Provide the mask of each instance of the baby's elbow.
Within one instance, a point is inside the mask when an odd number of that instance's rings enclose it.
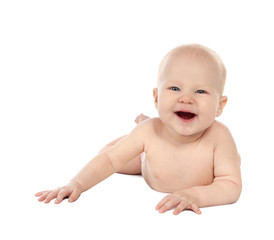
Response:
[[[240,182],[231,182],[232,185],[230,195],[229,193],[230,197],[230,202],[231,204],[235,203],[239,200],[242,190],[242,183]]]
[[[238,190],[234,195],[231,200],[231,204],[233,204],[237,202],[240,198],[241,192],[241,190]]]
[[[239,199],[241,194],[242,188],[242,184],[240,180],[239,179],[225,178],[227,179],[223,179],[220,181],[216,181],[216,184],[220,184],[218,185],[222,188],[224,199],[224,204],[231,204],[236,203]]]

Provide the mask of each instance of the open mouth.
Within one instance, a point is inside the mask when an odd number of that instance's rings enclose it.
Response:
[[[174,113],[176,114],[176,115],[181,118],[185,120],[190,120],[196,117],[196,114],[190,112],[178,111]]]

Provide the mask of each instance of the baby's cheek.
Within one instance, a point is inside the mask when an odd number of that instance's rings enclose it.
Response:
[[[210,126],[214,123],[216,116],[215,112],[211,111],[207,111],[209,112],[206,112],[201,115],[200,116],[199,118],[201,123],[202,123],[205,128],[209,127]]]
[[[168,111],[170,111],[168,107],[163,104],[159,104],[158,106],[158,110],[159,116],[160,116],[162,120],[166,119],[168,114],[167,115]]]

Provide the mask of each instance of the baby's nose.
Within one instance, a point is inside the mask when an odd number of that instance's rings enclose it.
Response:
[[[189,104],[193,104],[194,100],[192,96],[188,94],[182,94],[184,95],[180,96],[179,100],[178,98],[179,103]]]

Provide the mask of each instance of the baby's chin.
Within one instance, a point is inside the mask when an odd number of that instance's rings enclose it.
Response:
[[[193,142],[197,140],[201,137],[203,136],[204,131],[200,131],[195,129],[187,128],[183,128],[178,129],[178,127],[175,131],[176,133],[177,134],[173,135],[175,141],[183,143],[188,143]]]
[[[204,126],[194,125],[192,126],[187,126],[181,127],[176,129],[178,134],[182,140],[183,141],[190,142],[198,140],[199,138],[203,136],[203,135],[207,130],[210,126]]]

